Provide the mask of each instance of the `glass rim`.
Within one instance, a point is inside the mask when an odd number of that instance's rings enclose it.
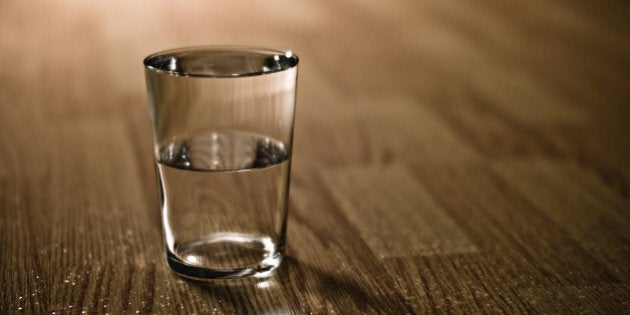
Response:
[[[232,78],[263,75],[281,72],[297,67],[300,59],[290,50],[285,51],[267,48],[252,46],[228,45],[209,45],[207,46],[194,46],[177,48],[164,50],[151,54],[144,58],[143,65],[147,69],[161,74],[184,77],[215,78]],[[260,68],[259,70],[242,71],[238,71],[234,73],[204,73],[188,72],[159,66],[166,60],[172,61],[173,60],[177,61],[177,58],[194,58],[187,55],[191,54],[195,54],[199,56],[224,55],[231,54],[235,56],[239,55],[244,56],[248,55],[263,58],[271,58],[277,61],[283,60],[285,62],[277,68],[269,69]]]

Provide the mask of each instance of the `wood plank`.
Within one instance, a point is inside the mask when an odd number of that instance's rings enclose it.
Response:
[[[528,285],[576,285],[594,283],[615,283],[619,281],[612,272],[595,259],[564,231],[553,224],[506,180],[495,174],[488,168],[475,164],[464,167],[459,167],[435,169],[418,167],[416,175],[435,199],[447,212],[461,229],[465,232],[480,252],[488,251],[495,256],[502,255],[515,269],[520,269],[523,277],[519,286]]]
[[[293,178],[291,189],[291,208],[288,232],[288,252],[298,271],[305,276],[297,282],[302,286],[294,290],[300,298],[304,293],[307,307],[301,311],[311,310],[317,313],[350,311],[361,312],[385,312],[408,313],[412,310],[401,302],[403,298],[398,291],[392,290],[393,280],[385,276],[385,267],[372,252],[354,225],[350,224],[319,174],[315,171],[302,176]]]
[[[333,96],[321,96],[317,106],[300,107],[299,111],[303,118],[298,120],[296,135],[295,161],[299,167],[314,167],[318,165],[328,165],[332,167],[340,165],[350,165],[358,163],[372,165],[386,165],[397,162],[420,161],[424,163],[434,165],[462,163],[477,159],[479,155],[477,151],[460,137],[440,116],[435,114],[430,103],[406,97],[377,97],[369,99],[361,98],[346,100]],[[309,134],[317,136],[309,138],[304,137]]]
[[[547,313],[559,312],[582,313],[623,313],[628,311],[628,305],[630,301],[628,297],[628,290],[630,289],[627,285],[613,284],[613,285],[576,286],[545,288],[538,288],[522,289],[518,291],[530,304],[534,312]]]
[[[630,247],[630,237],[625,228],[630,222],[629,214],[627,210],[629,205],[627,200],[621,200],[612,192],[603,188],[600,182],[591,174],[585,172],[575,164],[537,160],[513,161],[498,163],[493,167],[526,197],[532,204],[570,235],[620,279],[627,280],[630,273]]]
[[[405,168],[396,165],[384,168],[364,167],[348,167],[323,173],[324,183],[329,187],[351,224],[357,228],[363,239],[378,258],[395,257],[440,255],[441,254],[475,252],[476,248],[468,239],[467,235],[460,229],[426,191],[422,186],[418,184]]]
[[[67,0],[54,2],[8,0],[0,3],[0,313],[137,313],[233,314],[270,313],[311,314],[510,313],[624,313],[630,310],[628,247],[630,180],[630,138],[627,134],[630,62],[628,2],[611,0],[596,3],[481,0],[467,3],[454,0],[339,1],[334,4],[314,1],[292,2],[234,1],[219,4],[193,1],[143,3],[121,2],[99,4]],[[165,266],[150,129],[141,59],[152,52],[175,47],[218,44],[241,44],[293,50],[301,57],[288,230],[287,257],[278,274],[268,279],[195,283],[178,278]]]
[[[396,278],[396,288],[404,294],[405,302],[413,306],[414,313],[445,313],[462,311],[468,313],[527,313],[532,311],[532,307],[517,293],[519,279],[525,269],[513,268],[513,263],[501,255],[486,253],[465,254],[426,256],[413,259],[387,258],[388,274]]]

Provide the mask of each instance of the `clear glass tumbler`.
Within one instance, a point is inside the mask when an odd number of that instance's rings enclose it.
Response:
[[[155,155],[161,194],[161,208],[168,263],[171,269],[182,276],[199,280],[267,276],[281,264],[284,251],[290,172],[298,57],[289,52],[247,47],[218,46],[175,49],[150,55],[144,61],[150,113],[153,130]]]

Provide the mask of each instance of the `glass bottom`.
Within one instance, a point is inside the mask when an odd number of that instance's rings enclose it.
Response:
[[[272,275],[275,269],[278,268],[283,258],[282,247],[274,243],[270,237],[259,237],[237,233],[215,233],[205,237],[175,245],[175,253],[167,248],[167,261],[170,268],[178,274],[184,277],[196,280],[225,279],[240,278],[252,276],[260,278]]]

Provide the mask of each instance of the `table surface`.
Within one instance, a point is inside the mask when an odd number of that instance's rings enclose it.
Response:
[[[0,2],[0,313],[289,313],[542,312],[630,312],[630,217],[629,208],[630,150],[630,79],[628,1],[414,1],[220,1],[93,2],[89,1],[9,1]],[[264,281],[194,284],[174,276],[165,265],[142,64],[142,57],[156,51],[184,45],[244,44],[292,49],[301,59],[288,228],[288,258],[276,276]]]

